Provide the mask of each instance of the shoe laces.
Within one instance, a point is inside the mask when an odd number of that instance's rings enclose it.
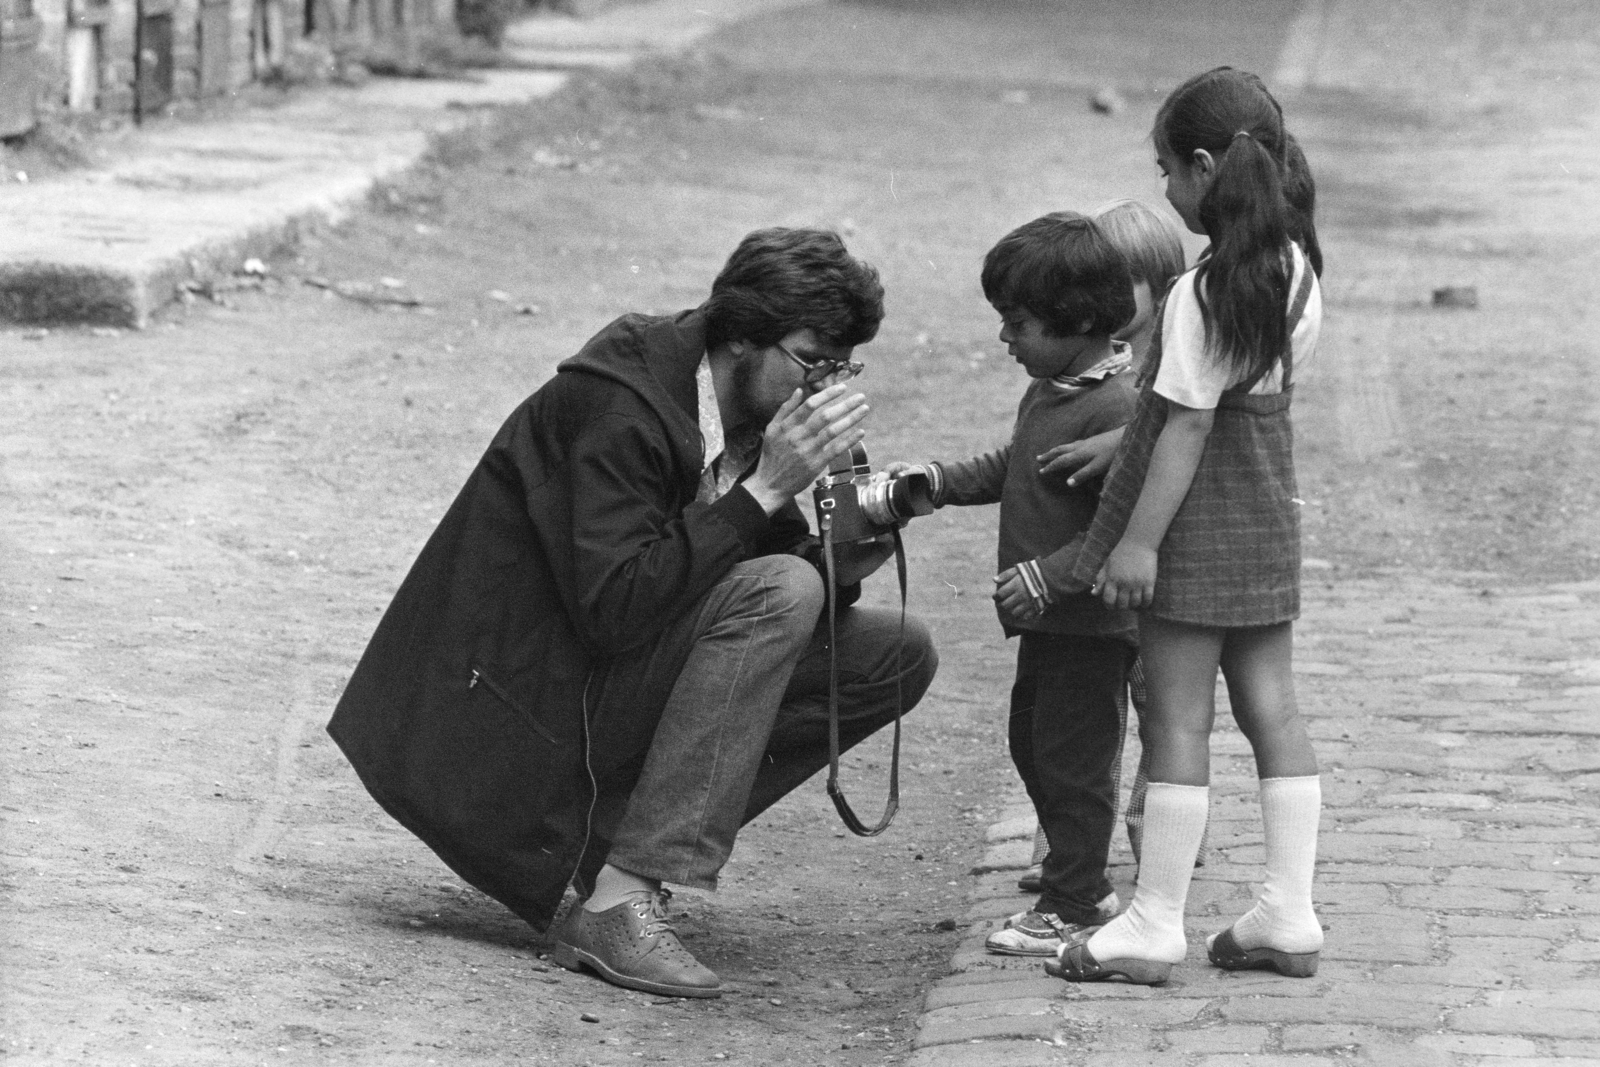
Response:
[[[668,917],[668,906],[673,893],[663,886],[645,899],[634,901],[632,906],[642,919],[649,919],[640,931],[640,937],[650,938],[660,933],[673,933],[674,929]]]

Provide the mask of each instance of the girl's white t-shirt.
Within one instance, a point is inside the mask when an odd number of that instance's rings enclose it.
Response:
[[[1196,271],[1192,269],[1181,276],[1171,289],[1163,312],[1161,360],[1153,387],[1158,395],[1189,408],[1210,410],[1216,408],[1222,393],[1245,379],[1228,361],[1220,360],[1207,348],[1204,321],[1195,288]],[[1321,329],[1322,307],[1319,284],[1313,275],[1310,293],[1304,311],[1291,336],[1294,369],[1297,376],[1314,352]],[[1269,395],[1282,392],[1282,365],[1281,360],[1249,390],[1252,394]],[[1310,266],[1298,244],[1290,244],[1293,266],[1289,288],[1291,302]]]

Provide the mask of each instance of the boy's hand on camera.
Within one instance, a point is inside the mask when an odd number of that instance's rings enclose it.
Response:
[[[1096,584],[1090,591],[1099,595],[1107,607],[1137,610],[1148,607],[1152,600],[1157,570],[1157,554],[1155,550],[1124,540],[1115,547],[1102,567]]]
[[[863,394],[844,395],[847,383],[837,382],[808,396],[799,388],[781,406],[765,430],[760,460],[754,472],[743,485],[770,516],[810,485],[828,467],[833,459],[863,439],[866,431],[860,425],[870,411]]]
[[[890,479],[900,477],[908,473],[921,471],[925,469],[922,465],[909,463],[901,461],[892,461],[885,464],[882,468],[882,473],[887,475]]]

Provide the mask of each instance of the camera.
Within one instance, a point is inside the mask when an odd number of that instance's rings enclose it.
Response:
[[[864,447],[858,444],[845,456],[838,457],[828,473],[819,478],[813,492],[819,526],[830,521],[835,542],[847,542],[873,538],[902,526],[913,517],[931,514],[934,509],[930,481],[925,473],[918,471],[895,477],[872,472]]]

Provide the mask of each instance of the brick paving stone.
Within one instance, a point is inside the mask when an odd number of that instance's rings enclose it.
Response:
[[[1432,884],[1434,879],[1433,867],[1403,867],[1387,864],[1374,864],[1343,862],[1323,862],[1319,860],[1316,872],[1317,884],[1319,895],[1322,887],[1332,882],[1368,882],[1386,885],[1415,884]]]
[[[906,1062],[908,1067],[1046,1067],[1073,1062],[1070,1049],[1054,1047],[1051,1043],[1034,1040],[983,1040],[959,1044],[932,1046],[916,1049]]]
[[[1314,898],[1318,908],[1329,907],[1359,911],[1376,910],[1391,905],[1392,891],[1388,885],[1363,882],[1334,882],[1322,881],[1315,885]]]
[[[1032,852],[1032,840],[1014,840],[1001,842],[988,848],[983,856],[973,867],[970,873],[979,874],[1001,871],[1014,871],[1026,869],[1030,865]]]
[[[1557,858],[1558,850],[1554,844],[1522,840],[1512,841],[1497,841],[1472,840],[1455,842],[1439,841],[1430,852],[1430,858],[1442,868],[1451,869],[1466,866],[1496,869],[1522,867],[1528,864],[1512,860],[1547,863]],[[1494,833],[1493,829],[1479,831],[1479,837]]]
[[[1533,938],[1507,937],[1453,937],[1447,941],[1447,950],[1452,958],[1469,960],[1479,965],[1493,969],[1547,956],[1555,947],[1556,941]]]
[[[1576,1057],[1600,1059],[1600,1041],[1592,1040],[1558,1040],[1550,1043],[1553,1055],[1563,1057]]]
[[[1392,851],[1404,853],[1424,851],[1430,847],[1431,842],[1425,837],[1394,834],[1363,834],[1335,832],[1318,836],[1318,859],[1343,860],[1379,860]]]
[[[1561,941],[1580,934],[1580,921],[1572,918],[1530,918],[1498,916],[1475,916],[1448,915],[1439,917],[1438,926],[1447,937],[1463,936],[1514,937],[1533,937],[1554,941]]]
[[[1551,958],[1558,961],[1573,962],[1600,962],[1600,941],[1576,941],[1559,947],[1551,954]]]
[[[986,832],[986,840],[991,843],[1022,838],[1031,838],[1037,828],[1037,817],[1030,812],[1025,814],[1005,819],[990,826]]]
[[[1515,892],[1484,887],[1405,886],[1397,890],[1402,906],[1435,910],[1474,910],[1519,913],[1531,910],[1527,896]]]
[[[924,1027],[953,1024],[976,1019],[990,1019],[1026,1015],[1059,1018],[1058,1001],[1047,997],[1016,996],[1004,998],[995,998],[958,1004],[926,1010],[919,1023]]]
[[[1113,1013],[1105,1011],[1104,1005],[1081,1001],[1067,1003],[1060,1006],[1061,1017],[1070,1025],[1087,1026],[1109,1025],[1119,1027],[1168,1027],[1191,1022],[1208,1006],[1204,999],[1182,999],[1159,997],[1141,1000],[1120,1002]]]
[[[1424,1034],[1414,1042],[1419,1046],[1462,1055],[1531,1056],[1538,1054],[1540,1050],[1534,1041],[1523,1037],[1446,1034]]]
[[[1450,1014],[1449,1025],[1453,1031],[1480,1033],[1530,1035],[1554,1038],[1600,1038],[1600,1011],[1587,1011],[1559,1008],[1532,1008],[1524,1006],[1492,1006],[1461,1009]]]
[[[1008,1040],[1031,1040],[1052,1041],[1061,1021],[1054,1013],[1039,1015],[1024,1015],[945,1021],[927,1021],[913,1038],[912,1045],[913,1049],[977,1041]]]
[[[1592,889],[1572,889],[1542,894],[1539,903],[1540,910],[1547,912],[1583,915],[1600,915],[1600,890]]]
[[[1454,1067],[1458,1061],[1450,1054],[1439,1050],[1424,1048],[1403,1040],[1392,1043],[1376,1043],[1362,1048],[1360,1062],[1363,1067]]]
[[[1432,808],[1441,809],[1471,809],[1486,810],[1494,806],[1493,798],[1476,794],[1444,793],[1424,793],[1391,794],[1377,798],[1375,802],[1380,807]]]
[[[1183,1053],[1161,1052],[1130,1053],[1122,1051],[1092,1052],[1081,1061],[1084,1067],[1190,1067],[1190,1058]]]
[[[984,923],[987,930],[999,926],[999,921],[1020,911],[1027,910],[1034,902],[1032,896],[1014,898],[996,897],[980,900],[973,904],[963,916],[967,923]]]
[[[1291,1054],[1269,1053],[1261,1056],[1250,1056],[1248,1061],[1251,1067],[1313,1067],[1324,1064],[1335,1064],[1341,1062],[1337,1058],[1307,1054]],[[1243,1058],[1237,1054],[1203,1056],[1198,1062],[1202,1067],[1240,1067]]]
[[[1114,1051],[1126,1053],[1144,1053],[1165,1048],[1164,1031],[1141,1026],[1119,1025],[1109,1019],[1106,1024],[1085,1034],[1079,1044],[1086,1052],[1101,1053]]]
[[[998,955],[990,953],[983,949],[980,942],[978,948],[957,951],[950,962],[951,969],[958,972],[975,970],[1007,973],[1014,975],[1021,971],[1031,977],[1042,974],[1042,958]]]
[[[1541,826],[1503,827],[1485,826],[1476,835],[1478,841],[1509,844],[1526,848],[1530,843],[1576,843],[1590,844],[1600,837],[1594,826],[1575,826],[1559,827]]]
[[[1040,998],[1050,1000],[1060,999],[1064,984],[1061,980],[1045,976],[1020,978],[1008,981],[962,984],[942,983],[930,991],[925,1000],[925,1010],[932,1010],[966,1004],[998,1000],[1018,1000]]]
[[[1254,999],[1233,999],[1219,1006],[1222,1017],[1229,1022],[1275,1024],[1339,1022],[1399,1027],[1435,1027],[1444,1011],[1437,1005],[1444,999],[1444,987],[1435,987],[1432,997],[1408,999],[1390,995],[1397,990],[1374,990],[1369,986],[1359,991],[1331,991],[1317,998],[1262,997]],[[1472,991],[1457,989],[1454,995],[1469,1000]],[[1568,1034],[1563,1036],[1589,1036],[1585,1034]]]
[[[1497,869],[1478,867],[1457,867],[1449,870],[1441,884],[1447,887],[1496,887],[1509,890],[1546,892],[1567,890],[1577,888],[1577,875],[1544,870],[1531,870]]]
[[[985,969],[975,969],[970,971],[954,973],[941,980],[935,989],[977,987],[995,985],[1012,985],[1033,980],[1039,977],[1043,972],[1026,973],[1015,970]]]
[[[1268,1028],[1260,1026],[1232,1026],[1224,1024],[1211,1024],[1197,1029],[1179,1030],[1168,1030],[1165,1036],[1172,1051],[1192,1053],[1246,1053],[1257,1054],[1263,1051],[1271,1035]]]
[[[1331,927],[1323,953],[1324,958],[1386,963],[1425,963],[1435,958],[1427,913],[1419,911],[1394,909],[1360,914],[1346,914],[1335,917],[1324,916],[1324,922]]]
[[[1392,1043],[1397,1039],[1392,1032],[1357,1024],[1301,1024],[1282,1027],[1279,1039],[1280,1048],[1287,1052],[1337,1050],[1352,1050],[1375,1044]]]
[[[1454,840],[1462,837],[1463,829],[1459,822],[1446,819],[1386,815],[1378,818],[1361,818],[1357,821],[1343,824],[1346,832],[1364,834],[1378,834],[1401,833],[1409,835],[1423,834],[1433,841]]]

